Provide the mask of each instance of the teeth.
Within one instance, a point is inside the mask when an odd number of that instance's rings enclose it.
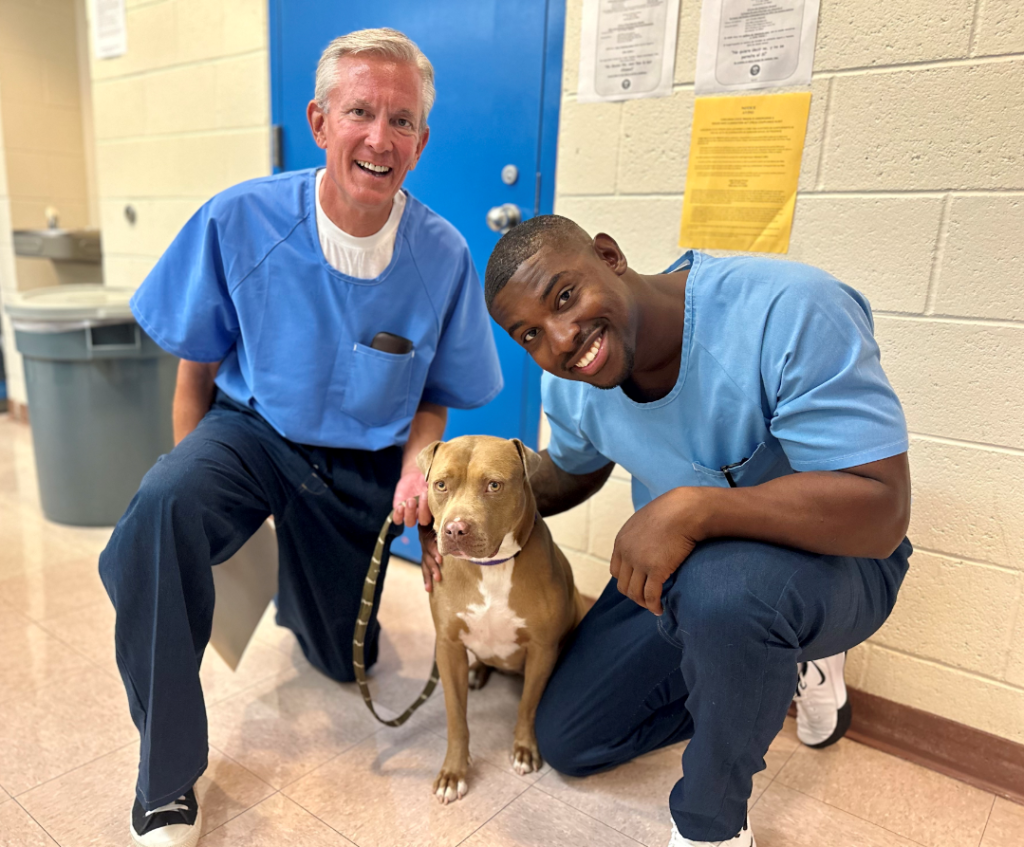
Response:
[[[381,165],[377,165],[366,161],[356,160],[358,165],[368,170],[378,173],[386,173],[390,171],[390,167]]]
[[[585,355],[576,363],[575,367],[580,368],[585,368],[591,364],[596,357],[600,349],[602,337],[600,335]]]

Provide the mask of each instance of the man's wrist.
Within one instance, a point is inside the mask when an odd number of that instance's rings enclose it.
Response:
[[[681,487],[673,490],[672,495],[679,511],[679,525],[688,538],[698,543],[715,537],[716,499],[715,494],[720,493],[717,489],[694,487]]]

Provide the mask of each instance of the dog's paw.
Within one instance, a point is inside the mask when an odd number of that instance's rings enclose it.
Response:
[[[486,685],[492,670],[489,666],[485,665],[480,661],[469,668],[468,687],[472,690],[480,690]]]
[[[514,771],[519,775],[525,775],[541,769],[543,763],[535,741],[528,743],[515,742],[510,757]]]
[[[468,784],[465,777],[465,773],[459,774],[453,773],[443,768],[434,783],[433,788],[434,794],[438,801],[444,805],[462,798],[468,793]]]

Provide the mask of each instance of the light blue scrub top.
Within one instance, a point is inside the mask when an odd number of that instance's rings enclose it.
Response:
[[[482,291],[466,242],[453,226],[409,195],[397,233],[391,264],[375,279],[357,279],[338,272],[324,259],[317,232],[315,205],[315,169],[248,181],[214,196],[186,224],[134,296],[130,306],[140,325],[159,345],[176,356],[198,362],[222,361],[215,382],[231,398],[256,410],[286,439],[307,445],[373,450],[406,443],[413,416],[421,400],[466,410],[486,404],[502,390],[502,375]],[[381,330],[412,340],[413,352],[402,356],[370,349],[371,340]]]
[[[677,382],[666,397],[650,403],[633,402],[620,388],[605,390],[543,374],[542,399],[551,427],[550,456],[559,467],[573,474],[589,473],[614,460],[632,474],[633,505],[637,510],[670,489],[685,486],[729,486],[725,465],[737,486],[753,486],[796,471],[843,469],[900,454],[909,448],[903,410],[881,367],[870,307],[863,295],[814,267],[789,262],[749,257],[717,258],[691,250],[665,272],[690,267],[686,288],[681,365]]]

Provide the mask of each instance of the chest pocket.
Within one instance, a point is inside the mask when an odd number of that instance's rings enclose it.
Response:
[[[750,487],[792,472],[784,456],[777,455],[762,441],[749,457],[729,465],[724,469],[712,469],[695,462],[692,465],[700,485],[706,487]]]
[[[369,426],[379,426],[392,422],[408,415],[415,350],[401,355],[384,352],[355,343],[350,361],[343,402],[344,411]]]

